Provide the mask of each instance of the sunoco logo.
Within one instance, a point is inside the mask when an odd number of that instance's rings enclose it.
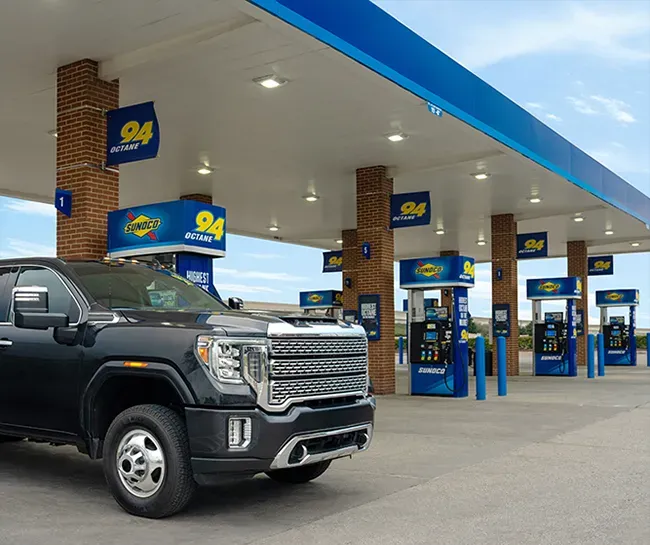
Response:
[[[560,284],[554,283],[549,281],[547,282],[540,282],[540,284],[538,288],[540,291],[543,291],[551,293],[557,293],[560,287]]]
[[[418,371],[419,374],[439,374],[444,375],[445,373],[445,369],[443,368],[429,367],[420,367]]]
[[[445,267],[431,264],[426,264],[418,260],[418,266],[415,271],[415,275],[421,275],[427,277],[433,277],[437,279],[441,278],[439,277],[440,273],[444,270]]]
[[[562,358],[563,357],[558,355],[556,356],[542,356],[541,359],[543,361],[560,361]]]
[[[151,218],[142,214],[136,217],[133,213],[129,211],[126,216],[130,221],[125,225],[124,230],[125,234],[131,234],[140,238],[147,236],[152,240],[157,240],[157,236],[154,232],[161,226],[162,222],[161,218]]]
[[[612,301],[618,301],[622,299],[623,297],[623,295],[619,293],[613,292],[615,293],[610,293],[605,296],[605,299]]]
[[[308,297],[308,300],[313,303],[320,303],[323,299],[324,298],[320,295],[316,294],[313,294]]]

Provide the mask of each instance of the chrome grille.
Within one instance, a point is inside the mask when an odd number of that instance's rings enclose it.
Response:
[[[343,357],[335,357],[324,359],[314,359],[308,360],[302,359],[293,359],[271,360],[271,375],[275,377],[306,376],[361,373],[365,373],[367,368],[367,357],[365,356]]]
[[[268,380],[268,404],[277,409],[299,402],[350,395],[364,395],[367,391],[367,341],[365,336],[294,337],[272,338]]]
[[[324,354],[330,355],[347,354],[366,354],[367,350],[367,340],[362,337],[340,337],[336,338],[319,339],[309,338],[304,339],[296,338],[271,339],[271,351],[274,356],[281,356],[317,355]]]
[[[362,375],[339,377],[317,378],[310,379],[294,380],[271,381],[270,386],[270,402],[275,405],[280,405],[292,399],[318,397],[337,396],[346,394],[365,393],[367,386],[367,379],[365,373]]]

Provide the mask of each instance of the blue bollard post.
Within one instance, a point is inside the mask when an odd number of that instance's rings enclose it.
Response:
[[[647,333],[646,338],[646,358],[647,366],[650,367],[650,333]]]
[[[595,338],[593,334],[589,334],[588,337],[587,365],[587,375],[589,379],[595,378],[595,363],[594,359],[595,355]]]
[[[506,355],[506,341],[505,337],[497,337],[497,361],[498,383],[498,396],[507,396],[507,378]]]
[[[399,363],[401,366],[404,362],[404,339],[401,335],[398,339],[398,349]]]
[[[597,341],[598,351],[598,376],[600,377],[605,376],[605,362],[604,336],[602,333],[598,333]]]
[[[481,336],[476,336],[475,353],[476,386],[476,400],[486,400],[486,381],[485,358],[485,339]]]

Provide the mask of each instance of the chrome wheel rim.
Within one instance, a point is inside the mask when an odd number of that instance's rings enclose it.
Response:
[[[139,498],[147,498],[153,496],[161,487],[164,481],[166,464],[163,450],[158,440],[148,431],[141,429],[135,429],[127,432],[123,437],[118,446],[116,458],[117,471],[122,484],[129,493]]]

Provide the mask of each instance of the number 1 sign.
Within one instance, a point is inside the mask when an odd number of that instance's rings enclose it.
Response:
[[[57,188],[55,192],[55,208],[60,212],[66,216],[71,218],[72,206],[72,192],[67,190],[59,189]]]

